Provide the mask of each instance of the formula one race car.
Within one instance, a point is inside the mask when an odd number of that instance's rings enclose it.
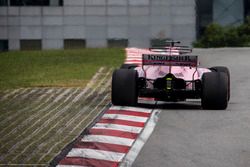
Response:
[[[156,100],[170,102],[184,101],[187,99],[201,99],[201,104],[203,109],[226,109],[230,98],[230,74],[228,68],[222,66],[207,68],[198,67],[198,56],[188,54],[193,51],[188,47],[179,45],[180,42],[171,41],[165,43],[164,46],[154,46],[148,49],[130,48],[126,48],[127,58],[125,64],[122,65],[120,69],[116,69],[113,74],[112,81],[112,102],[114,105],[129,106],[136,106],[138,101],[138,97],[148,97],[153,98]]]

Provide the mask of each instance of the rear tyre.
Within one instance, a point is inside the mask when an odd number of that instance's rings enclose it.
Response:
[[[228,78],[228,102],[230,99],[230,93],[231,95],[230,91],[231,87],[230,89],[230,72],[228,68],[223,66],[217,66],[209,68],[213,71],[219,72],[223,72],[227,74]]]
[[[205,109],[223,110],[227,108],[228,102],[228,77],[226,73],[222,72],[211,72],[203,74],[202,79],[202,93],[201,98],[202,108]]]
[[[123,69],[133,69],[139,66],[135,64],[122,64],[120,68]]]
[[[138,89],[137,83],[138,85],[137,79],[138,81],[138,76],[137,71],[129,69],[119,69],[114,71],[112,79],[112,92],[111,94],[112,102],[114,105],[129,106],[136,106],[138,97]]]

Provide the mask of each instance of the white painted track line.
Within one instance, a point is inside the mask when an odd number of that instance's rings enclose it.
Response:
[[[139,153],[148,139],[152,133],[158,121],[161,110],[154,110],[148,122],[144,128],[143,132],[142,132],[138,138],[134,143],[131,149],[130,150],[126,155],[123,161],[121,162],[119,167],[131,167],[133,163],[137,157]]]

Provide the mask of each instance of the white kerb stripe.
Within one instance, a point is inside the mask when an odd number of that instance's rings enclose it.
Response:
[[[81,141],[84,142],[98,142],[102,143],[115,144],[127,146],[132,146],[132,145],[134,141],[134,139],[130,139],[121,137],[108,136],[104,135],[86,135],[86,137],[85,135]]]
[[[140,108],[136,107],[132,107],[118,106],[112,106],[111,105],[110,110],[124,110],[133,111],[147,113],[151,113],[152,111],[152,109]]]
[[[148,118],[146,117],[140,117],[127,115],[117,114],[105,114],[101,117],[103,118],[110,119],[118,119],[128,121],[142,122],[144,123],[146,122]]]
[[[111,124],[103,123],[96,123],[95,126],[92,127],[92,129],[102,129],[117,130],[126,132],[135,133],[140,133],[142,129],[141,127],[137,127],[124,125]]]
[[[91,149],[74,148],[68,153],[67,157],[75,157],[90,158],[102,160],[112,161],[117,162],[121,162],[122,158],[123,159],[125,155],[126,154],[122,153],[107,151]]]
[[[125,64],[131,64],[142,65],[142,62],[132,61],[126,61]]]
[[[140,58],[126,58],[127,61],[134,60],[143,60]]]

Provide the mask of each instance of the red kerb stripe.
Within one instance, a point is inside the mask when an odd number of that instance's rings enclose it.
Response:
[[[136,139],[138,135],[139,134],[127,132],[116,130],[100,129],[90,129],[89,132],[89,134],[96,135],[100,135],[113,136],[127,138],[132,139]]]
[[[102,160],[93,159],[77,157],[66,157],[58,163],[60,164],[58,165],[77,165],[86,166],[103,167],[118,167],[119,163],[117,162]]]
[[[79,142],[72,147],[74,148],[83,148],[99,150],[109,151],[123,153],[127,153],[129,151],[130,147],[128,146],[119,145],[115,144],[102,143],[94,142]]]
[[[102,119],[97,123],[104,123],[113,124],[124,125],[131,126],[140,127],[144,127],[145,125],[145,123],[140,122],[130,121],[115,119],[108,119],[104,118],[106,119]]]
[[[120,110],[109,110],[105,113],[108,114],[117,114],[128,115],[133,116],[146,117],[150,117],[150,113],[138,112],[134,111]]]
[[[130,62],[128,61],[133,62],[142,62],[142,59],[126,59],[127,62]]]

